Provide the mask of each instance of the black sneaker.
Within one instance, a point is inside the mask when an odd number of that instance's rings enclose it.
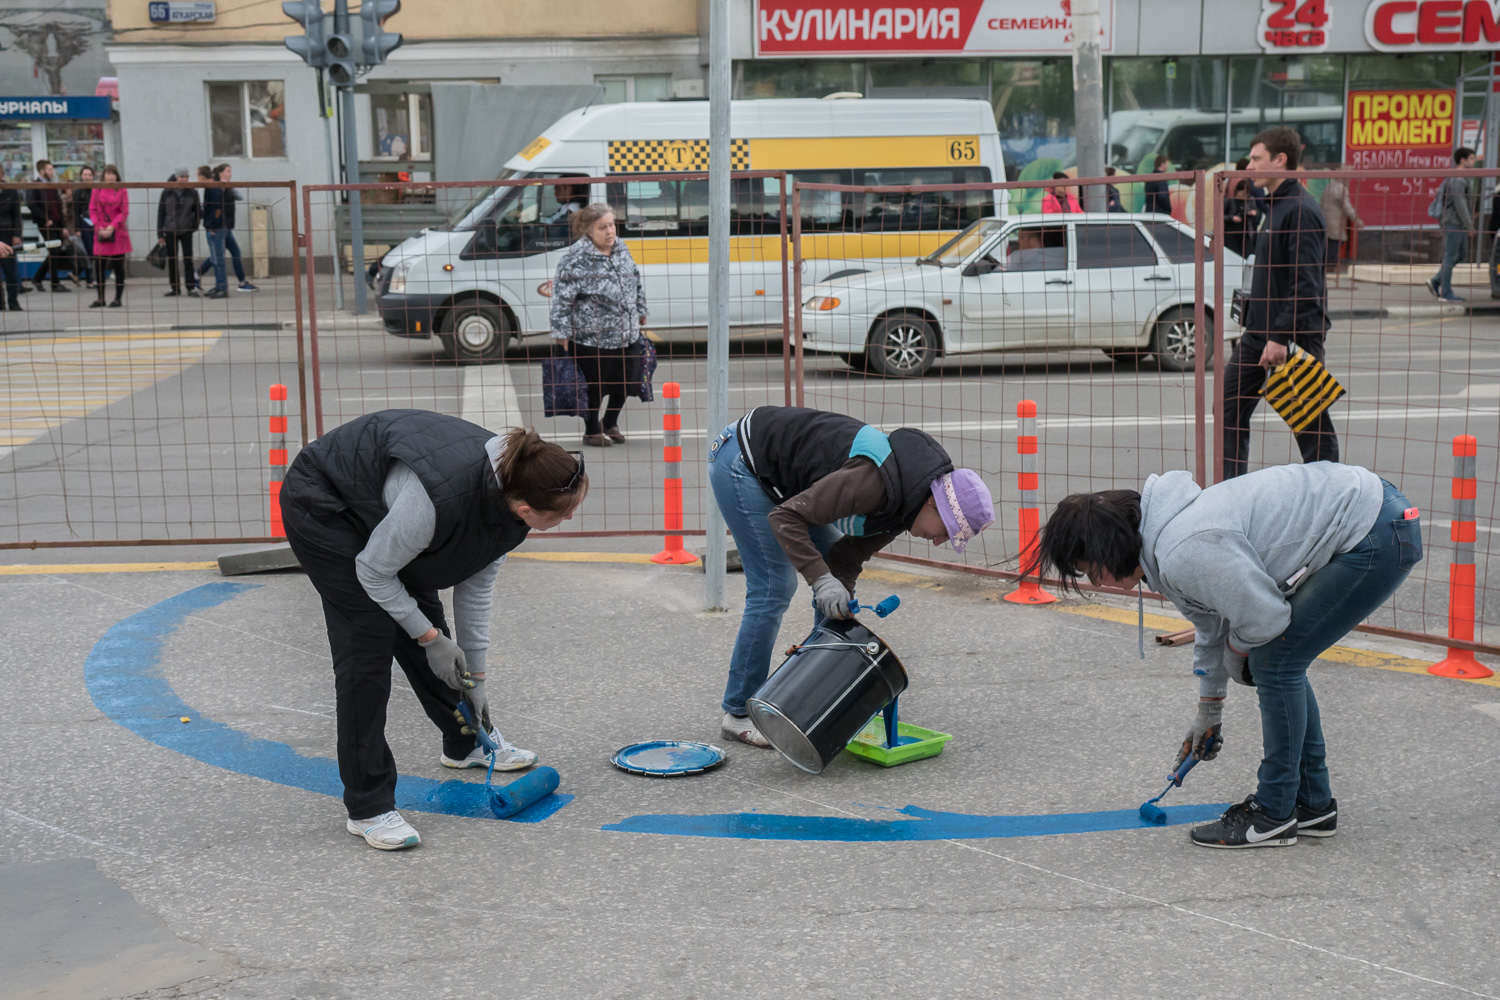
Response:
[[[1302,836],[1326,838],[1334,836],[1336,832],[1337,812],[1337,800],[1332,798],[1326,808],[1315,810],[1307,808],[1299,804],[1297,808],[1298,835]]]
[[[1223,813],[1218,821],[1192,830],[1191,841],[1198,846],[1221,849],[1236,849],[1262,847],[1291,846],[1297,844],[1298,822],[1295,815],[1280,821],[1269,820],[1265,815],[1256,797],[1252,794],[1241,803],[1232,806]]]

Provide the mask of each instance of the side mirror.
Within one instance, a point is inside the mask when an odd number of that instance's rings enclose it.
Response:
[[[962,275],[968,277],[985,275],[1001,270],[1001,266],[991,260],[982,259],[971,262],[962,270]]]

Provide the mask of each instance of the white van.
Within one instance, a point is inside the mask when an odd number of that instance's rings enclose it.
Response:
[[[386,332],[400,337],[440,337],[449,355],[468,360],[499,358],[514,337],[548,331],[550,280],[569,238],[570,205],[607,201],[616,211],[620,234],[640,267],[654,332],[689,334],[706,329],[708,296],[708,181],[630,180],[631,175],[704,171],[708,160],[708,102],[606,104],[570,112],[509,161],[500,179],[610,177],[610,183],[486,188],[446,226],[409,238],[383,257],[376,281],[377,299]],[[1002,182],[1005,176],[993,111],[983,100],[737,100],[732,107],[732,167],[741,170],[788,170],[803,182],[873,186]],[[803,280],[812,282],[927,255],[978,218],[1003,215],[1003,191],[979,190],[912,194],[807,191],[802,195]],[[732,181],[730,325],[740,333],[780,330],[782,319],[780,179],[756,178]]]

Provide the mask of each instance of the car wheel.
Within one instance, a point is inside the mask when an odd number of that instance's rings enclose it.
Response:
[[[875,374],[887,377],[920,377],[928,371],[936,360],[938,349],[938,336],[932,325],[920,316],[907,314],[887,317],[876,322],[869,339],[866,354],[869,369]]]
[[[445,355],[460,361],[483,361],[503,358],[514,332],[504,310],[487,301],[471,300],[455,304],[445,315],[439,335]]]
[[[1161,369],[1176,372],[1195,370],[1196,332],[1193,309],[1179,307],[1170,311],[1159,318],[1156,324],[1151,349]],[[1214,327],[1212,317],[1208,316],[1204,327],[1205,363],[1212,362],[1214,345]]]

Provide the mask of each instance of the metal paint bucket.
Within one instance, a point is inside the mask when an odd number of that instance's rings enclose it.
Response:
[[[882,639],[857,620],[828,621],[791,650],[787,658],[747,702],[748,711],[760,732],[793,764],[810,773],[820,773],[879,711],[905,690],[909,681],[903,665]]]

